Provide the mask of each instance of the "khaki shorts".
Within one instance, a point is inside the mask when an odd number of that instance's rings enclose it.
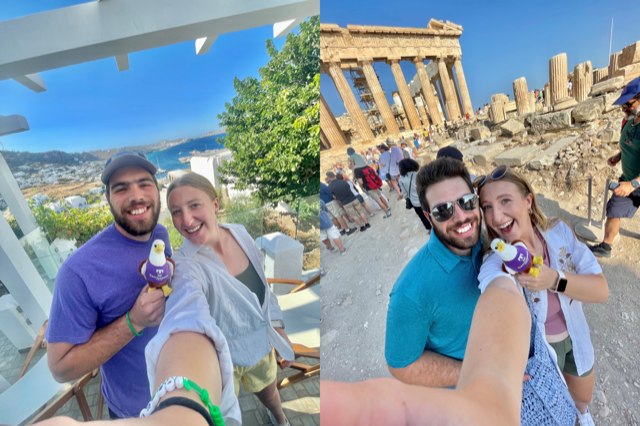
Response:
[[[591,374],[593,367],[582,375],[578,375],[577,367],[575,361],[573,351],[571,338],[567,337],[566,339],[555,343],[549,343],[551,347],[555,350],[557,357],[559,369],[563,372],[576,377],[585,377]]]
[[[276,380],[277,374],[277,364],[274,349],[270,353],[253,366],[247,367],[234,366],[233,376],[236,396],[239,394],[240,384],[240,379],[242,382],[244,387],[247,392],[254,393],[261,391]]]
[[[340,233],[335,226],[330,227],[330,228],[323,230],[320,231],[320,240],[323,241],[329,238],[329,239],[333,240],[337,238],[340,238]]]
[[[343,206],[349,215],[349,216],[354,217],[358,217],[360,213],[365,214],[365,211],[360,202],[357,199]]]
[[[334,200],[326,204],[327,209],[328,211],[329,217],[331,220],[339,218],[343,216],[344,216],[344,212],[336,200]]]
[[[367,190],[367,194],[374,200],[378,201],[382,195],[382,193],[380,189],[378,188],[379,189]]]

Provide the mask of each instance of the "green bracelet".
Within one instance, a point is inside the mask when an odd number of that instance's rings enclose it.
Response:
[[[129,315],[129,311],[127,311],[126,316],[127,322],[131,330],[135,336],[140,337],[143,335],[144,330],[143,330],[139,333],[136,332],[132,325],[130,321]]]

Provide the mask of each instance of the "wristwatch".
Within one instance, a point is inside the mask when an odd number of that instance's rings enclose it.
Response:
[[[640,181],[636,180],[637,179],[633,179],[632,178],[631,183],[634,189],[640,188]]]
[[[567,284],[567,280],[566,277],[562,271],[558,270],[557,269],[558,275],[558,280],[556,284],[555,289],[551,290],[552,289],[549,290],[555,293],[564,293],[566,289]]]

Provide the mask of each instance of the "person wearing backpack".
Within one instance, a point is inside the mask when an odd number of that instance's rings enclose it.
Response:
[[[385,213],[383,218],[387,218],[391,216],[390,208],[386,200],[382,195],[381,189],[383,184],[382,181],[374,169],[370,167],[356,168],[354,176],[360,184],[362,188],[364,188],[368,196],[380,206]]]

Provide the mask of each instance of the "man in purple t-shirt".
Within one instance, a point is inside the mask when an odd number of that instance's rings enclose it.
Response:
[[[101,368],[103,382],[102,389],[111,418],[137,417],[151,398],[145,363],[145,346],[155,335],[165,311],[165,298],[162,291],[149,291],[145,280],[138,271],[139,263],[149,258],[154,239],[165,241],[165,255],[170,256],[171,252],[167,229],[157,224],[160,211],[159,193],[155,177],[156,167],[142,154],[131,151],[121,151],[107,161],[101,178],[106,187],[106,195],[115,223],[96,235],[65,260],[56,277],[49,323],[46,331],[48,363],[54,378],[60,382],[75,380],[96,368]]]

